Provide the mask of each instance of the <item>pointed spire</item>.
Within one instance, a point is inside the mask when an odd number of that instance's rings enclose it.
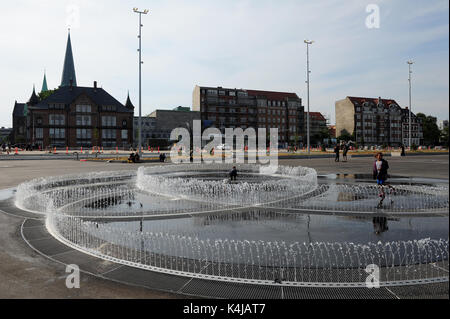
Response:
[[[132,104],[129,94],[129,90],[128,93],[127,100],[125,104],[126,108],[131,109],[131,110],[134,109],[134,105]]]
[[[39,99],[35,92],[35,86],[33,83],[33,91],[31,96],[28,102],[26,103],[31,106],[32,106],[39,103]]]
[[[75,70],[73,57],[72,50],[70,35],[70,28],[69,31],[67,43],[65,56],[64,63],[62,78],[60,87],[67,87],[71,85],[71,80],[73,86],[77,86]]]
[[[43,93],[47,91],[48,91],[48,89],[46,77],[46,73],[44,70],[44,77],[42,86],[41,93]]]

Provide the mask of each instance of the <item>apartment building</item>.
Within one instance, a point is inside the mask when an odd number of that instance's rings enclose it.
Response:
[[[380,145],[399,146],[404,142],[402,130],[404,118],[402,109],[395,100],[389,99],[361,97],[355,97],[347,96],[346,98],[335,102],[336,122],[336,135],[340,136],[345,129],[349,134],[354,134],[356,142],[362,145]]]
[[[411,146],[416,145],[418,146],[423,144],[423,128],[421,120],[411,111]],[[409,146],[409,111],[408,107],[402,109],[402,142],[404,146]]]
[[[256,130],[259,128],[266,128],[268,132],[270,128],[278,128],[278,139],[279,145],[285,146],[289,145],[300,144],[303,142],[304,132],[304,108],[302,105],[302,100],[294,93],[216,87],[209,87],[195,86],[193,93],[193,110],[200,112],[202,123],[202,129],[209,127],[213,127],[217,128],[224,134],[226,128],[235,128],[239,127],[243,129],[252,128]]]

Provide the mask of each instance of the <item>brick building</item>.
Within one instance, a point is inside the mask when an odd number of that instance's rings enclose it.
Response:
[[[322,143],[321,136],[324,131],[328,131],[327,121],[325,117],[319,112],[309,112],[310,122],[310,139],[311,143],[315,144],[316,143]],[[305,113],[305,120],[304,125],[306,129],[307,127],[307,113]]]
[[[335,105],[336,117],[336,135],[339,137],[345,129],[349,134],[353,134],[357,143],[363,145],[378,145],[399,146],[403,143],[402,136],[402,130],[403,116],[402,109],[395,100],[389,99],[358,97],[346,97],[345,99],[336,101]]]
[[[128,95],[125,105],[118,101],[102,88],[98,87],[95,80],[92,87],[85,87],[77,86],[70,35],[68,35],[61,85],[55,91],[48,91],[45,75],[41,93],[47,93],[42,100],[37,96],[34,89],[28,103],[15,103],[13,114],[13,134],[16,143],[20,142],[43,147],[79,147],[83,146],[88,147],[94,146],[111,147],[129,147],[132,143],[133,121],[134,107]]]
[[[286,145],[302,144],[304,137],[304,110],[301,99],[294,93],[239,89],[235,89],[218,87],[205,87],[195,86],[193,93],[193,111],[200,111],[202,122],[202,128],[211,127],[215,127],[221,130],[223,135],[225,132],[225,128],[235,128],[239,127],[245,130],[247,128],[266,128],[268,132],[270,128],[278,128],[279,137],[279,145]]]

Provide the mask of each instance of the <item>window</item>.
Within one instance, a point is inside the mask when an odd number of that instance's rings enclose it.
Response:
[[[76,105],[76,112],[79,113],[90,113],[91,111],[91,105]]]
[[[215,90],[209,89],[208,91],[207,89],[207,94],[210,95],[217,95],[217,90]]]
[[[128,139],[128,130],[121,130],[121,136],[123,140],[124,138],[124,140]]]
[[[229,96],[236,96],[236,92],[234,91],[229,91]]]
[[[91,126],[91,116],[81,115],[77,115],[76,118],[76,125],[79,126]]]
[[[52,125],[64,125],[65,123],[65,115],[61,114],[49,114],[49,124]]]
[[[114,129],[103,129],[102,132],[102,139],[116,139],[116,130]]]
[[[220,96],[224,96],[225,95],[225,91],[221,90],[219,90],[219,94]]]
[[[116,126],[116,117],[114,116],[102,116],[102,126],[107,127]]]
[[[51,139],[64,139],[65,137],[65,129],[63,128],[50,128],[49,131],[49,135]]]
[[[122,126],[125,127],[127,126],[127,121],[125,120],[122,121]],[[146,122],[146,125],[148,126],[151,124],[148,122]]]
[[[36,139],[42,139],[43,137],[43,128],[36,128]]]
[[[91,129],[76,129],[77,140],[78,139],[91,139]]]

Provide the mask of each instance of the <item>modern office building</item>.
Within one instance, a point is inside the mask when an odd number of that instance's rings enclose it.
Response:
[[[270,128],[278,128],[278,144],[284,146],[303,143],[305,133],[304,126],[304,108],[302,105],[302,100],[294,93],[229,88],[217,87],[207,87],[195,86],[193,93],[193,110],[201,113],[202,128],[211,127],[217,128],[224,134],[226,128],[235,128],[239,127],[243,129],[252,128],[256,130],[259,128],[266,128],[268,132]]]
[[[28,103],[15,103],[13,114],[13,135],[16,143],[30,144],[43,147],[79,147],[83,146],[88,147],[94,146],[127,148],[131,145],[132,141],[134,107],[128,95],[125,105],[114,98],[94,81],[92,87],[85,87],[77,86],[70,35],[69,33],[67,44],[61,83],[59,87],[53,91],[48,91],[45,75],[39,98],[34,89]]]

